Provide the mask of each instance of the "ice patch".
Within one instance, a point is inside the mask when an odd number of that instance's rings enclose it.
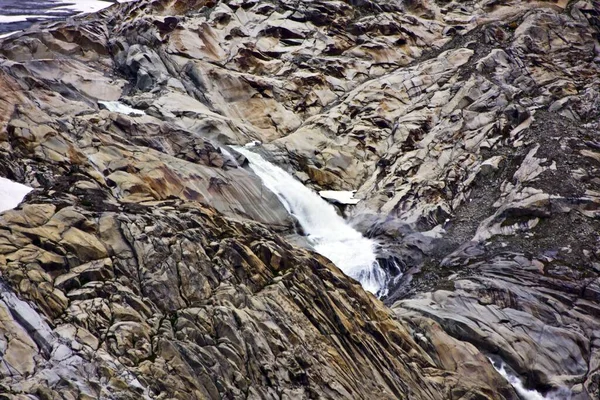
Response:
[[[33,190],[33,189],[29,187],[2,177],[0,177],[0,212],[12,209],[18,206],[29,192]]]
[[[114,112],[129,115],[135,116],[139,116],[146,115],[143,110],[136,109],[118,101],[98,101],[98,103],[102,105],[106,109],[111,112]]]
[[[347,204],[354,205],[361,201],[358,199],[354,198],[354,194],[356,193],[356,189],[352,191],[319,191],[319,195],[325,199],[342,204]]]

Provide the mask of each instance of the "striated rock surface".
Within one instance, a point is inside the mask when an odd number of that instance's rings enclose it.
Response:
[[[143,0],[112,6],[96,14],[41,25],[0,40],[0,176],[34,187],[19,208],[0,214],[0,388],[3,398],[310,399],[518,399],[516,392],[495,370],[487,357],[503,360],[527,387],[562,398],[595,399],[600,395],[600,230],[599,131],[600,6],[594,1],[364,1]],[[316,190],[356,191],[357,204],[345,206],[344,213],[363,232],[381,242],[381,259],[390,276],[388,296],[379,301],[318,254],[299,246],[297,225],[277,199],[227,146],[260,141],[273,160],[287,167],[298,179]]]

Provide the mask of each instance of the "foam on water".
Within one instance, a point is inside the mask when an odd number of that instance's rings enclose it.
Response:
[[[330,259],[346,274],[358,280],[365,289],[375,294],[381,291],[385,283],[386,275],[376,259],[376,252],[377,244],[354,229],[338,214],[333,206],[282,169],[270,163],[257,154],[245,148],[234,147],[234,149],[245,156],[250,161],[250,167],[261,179],[264,185],[279,198],[289,213],[296,217],[316,251]]]

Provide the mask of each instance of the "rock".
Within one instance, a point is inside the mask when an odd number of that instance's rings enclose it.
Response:
[[[440,393],[437,398],[444,398],[447,389],[429,371],[447,367],[433,361],[413,340],[406,327],[393,318],[389,310],[347,278],[326,259],[287,244],[258,224],[226,219],[213,208],[180,202],[175,209],[165,202],[155,205],[151,220],[141,213],[119,213],[120,229],[133,251],[111,251],[112,256],[67,269],[54,268],[52,286],[65,293],[68,302],[63,318],[72,322],[72,327],[63,326],[55,332],[46,327],[51,338],[58,334],[71,340],[64,357],[82,357],[95,368],[100,368],[111,359],[118,360],[120,367],[109,366],[109,370],[94,370],[99,376],[123,368],[137,376],[144,391],[151,397],[164,393],[176,397],[217,396],[251,390],[264,398],[273,390],[264,382],[265,376],[283,387],[301,381],[302,387],[327,397],[344,396],[366,396],[366,389],[356,384],[364,374],[372,377],[367,389],[388,398],[404,394],[406,382],[411,381],[411,392]],[[79,259],[79,254],[94,254],[98,237],[108,238],[106,228],[77,243],[78,247],[65,246],[65,259]],[[108,221],[115,213],[71,208],[78,226],[92,225],[90,220]],[[464,384],[491,395],[497,386],[510,391],[502,381],[472,379]],[[130,382],[111,379],[101,389],[137,393],[138,387]],[[37,362],[31,361],[26,368],[31,383],[37,380]],[[385,368],[372,363],[382,351],[391,364]],[[107,355],[105,361],[88,353],[85,349],[98,348]],[[10,268],[26,272],[30,266],[17,260]],[[13,273],[10,283],[19,289],[24,278]],[[11,350],[25,358],[24,347],[17,341]],[[451,370],[449,378],[459,384],[459,371]],[[335,370],[340,366],[351,372],[347,379]],[[27,350],[35,360],[38,354],[34,344]],[[218,371],[219,385],[213,385],[214,368]],[[167,364],[169,375],[159,374]],[[19,296],[29,297],[28,292],[22,291]],[[159,321],[171,321],[166,327]],[[410,371],[405,363],[413,365]]]
[[[598,10],[593,2],[451,1],[197,1],[142,0],[115,5],[97,14],[41,23],[26,31],[0,39],[0,175],[36,189],[19,208],[0,214],[0,353],[0,386],[9,398],[314,398],[514,399],[518,396],[487,359],[501,359],[531,390],[572,394],[573,399],[598,398],[598,226],[600,187],[598,158]],[[380,242],[379,255],[390,275],[389,292],[381,303],[326,259],[312,252],[283,205],[243,163],[222,149],[256,142],[314,190],[355,191],[360,203],[347,205],[344,212],[362,232]]]

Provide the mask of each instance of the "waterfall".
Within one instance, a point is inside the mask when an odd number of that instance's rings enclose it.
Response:
[[[380,293],[384,287],[386,274],[377,261],[375,252],[377,245],[374,241],[364,237],[347,223],[336,211],[333,206],[282,169],[263,159],[260,155],[240,147],[233,147],[250,161],[250,167],[260,178],[265,186],[277,196],[289,213],[296,218],[306,233],[309,241],[317,252],[328,258],[347,275],[359,281],[365,289],[375,294]]]
[[[526,400],[567,400],[571,398],[571,394],[569,390],[562,388],[556,391],[549,393],[545,396],[537,391],[525,388],[522,382],[518,377],[513,375],[506,369],[506,365],[501,361],[495,361],[490,358],[488,358],[498,373],[511,384],[521,399]]]
[[[236,167],[239,166],[239,165],[235,157],[224,147],[220,147],[220,150],[224,157],[236,166]]]

